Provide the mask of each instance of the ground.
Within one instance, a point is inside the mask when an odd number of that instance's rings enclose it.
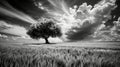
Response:
[[[0,67],[120,67],[120,46],[119,42],[89,42],[85,41],[87,42],[75,42],[57,43],[50,44],[30,43],[18,43],[0,44]]]

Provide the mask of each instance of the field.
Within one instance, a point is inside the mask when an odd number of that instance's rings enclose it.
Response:
[[[36,44],[37,45],[33,44],[28,43],[30,44],[1,44],[0,47],[0,67],[120,67],[120,53],[119,44],[112,46],[113,44],[108,43],[108,45],[101,43],[68,43],[50,44],[51,45],[44,44],[40,45]],[[100,46],[96,47],[98,46],[93,47],[95,44]],[[92,44],[94,45],[91,45]],[[100,47],[101,46],[103,47]]]

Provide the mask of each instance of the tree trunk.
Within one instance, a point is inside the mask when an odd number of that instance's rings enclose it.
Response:
[[[48,38],[45,38],[45,40],[46,44],[50,44],[50,41],[49,43]]]

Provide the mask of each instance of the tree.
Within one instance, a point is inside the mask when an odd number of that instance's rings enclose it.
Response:
[[[59,25],[56,24],[55,21],[47,19],[43,19],[45,20],[40,21],[40,23],[37,23],[30,26],[30,28],[27,33],[30,37],[34,39],[38,39],[42,38],[45,39],[47,45],[48,44],[49,44],[48,38],[51,37],[60,37],[62,35],[61,31],[61,27],[60,29]]]

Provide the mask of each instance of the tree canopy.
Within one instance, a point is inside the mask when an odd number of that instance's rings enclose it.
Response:
[[[38,39],[42,38],[45,39],[46,43],[49,43],[48,38],[51,37],[60,37],[62,35],[60,26],[55,23],[55,21],[49,19],[46,19],[42,20],[41,22],[41,19],[39,23],[33,24],[30,26],[30,28],[27,33],[30,37],[34,39]]]

